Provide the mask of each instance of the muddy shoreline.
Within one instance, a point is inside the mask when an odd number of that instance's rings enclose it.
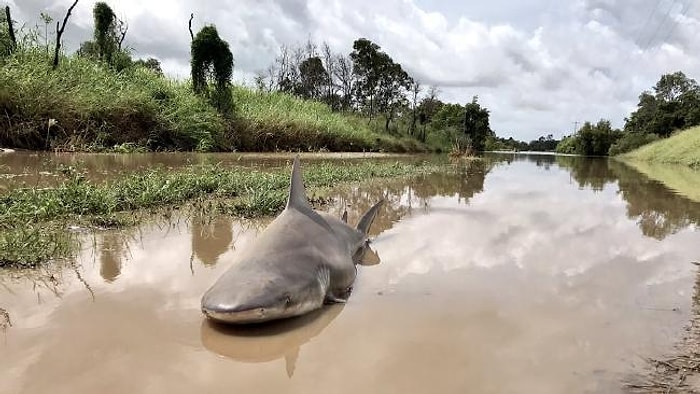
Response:
[[[648,370],[642,372],[638,375],[632,376],[626,384],[630,392],[639,393],[700,393],[700,270],[696,276],[692,301],[692,317],[686,328],[686,332],[683,338],[672,353],[664,357],[648,359]],[[700,264],[693,262],[696,266]]]

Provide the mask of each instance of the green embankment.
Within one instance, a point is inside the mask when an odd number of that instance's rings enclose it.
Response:
[[[620,156],[621,160],[632,162],[643,162],[654,163],[675,164],[687,166],[695,168],[700,168],[700,126],[679,132],[668,138],[651,143],[626,154]]]
[[[660,182],[680,194],[694,201],[700,202],[700,127],[695,127],[680,132],[668,138],[645,145],[631,152],[615,157],[652,179]]]
[[[242,87],[234,87],[234,116],[229,119],[220,115],[202,98],[192,93],[190,83],[170,80],[142,67],[133,67],[120,72],[90,60],[76,56],[64,57],[57,71],[52,71],[44,50],[19,50],[0,61],[0,140],[0,146],[22,148],[96,151],[142,149],[148,150],[255,151],[292,150],[369,151],[412,152],[425,150],[424,146],[413,139],[401,138],[376,131],[363,119],[353,115],[333,112],[324,104],[306,101],[279,93],[258,93]]]

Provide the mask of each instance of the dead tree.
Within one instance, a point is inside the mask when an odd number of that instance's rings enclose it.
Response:
[[[5,10],[6,18],[8,25],[8,32],[11,43],[11,47],[13,50],[17,46],[15,34],[12,20],[11,15],[10,7],[6,5]]]
[[[192,23],[194,16],[194,15],[192,12],[188,23],[189,32],[191,37],[191,40],[194,40],[194,36],[192,28]]]
[[[53,69],[57,69],[59,62],[59,57],[61,42],[61,38],[63,33],[69,17],[72,11],[77,4],[79,0],[75,0],[74,2],[68,10],[64,18],[63,23],[57,22],[56,29],[56,42],[53,63]]]
[[[122,46],[129,28],[128,22],[124,19],[117,19],[117,28],[119,37],[117,42],[118,46],[118,50],[120,51],[122,50]]]

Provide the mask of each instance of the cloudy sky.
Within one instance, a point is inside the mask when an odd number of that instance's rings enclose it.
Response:
[[[694,79],[700,78],[700,8],[690,0],[491,0],[487,2],[429,0],[234,0],[113,0],[108,2],[117,14],[130,23],[127,41],[137,57],[153,56],[160,59],[167,73],[175,77],[187,77],[189,56],[188,17],[193,11],[195,29],[212,22],[231,46],[236,62],[235,78],[240,82],[251,84],[254,74],[270,65],[282,44],[293,45],[309,38],[327,42],[337,51],[348,54],[355,38],[365,37],[377,43],[423,84],[439,86],[442,100],[464,103],[476,95],[491,112],[492,127],[498,135],[527,140],[549,133],[559,136],[571,133],[575,122],[605,118],[620,126],[636,105],[638,94],[653,86],[662,74],[681,70]],[[13,19],[34,27],[42,10],[60,19],[71,0],[0,0],[14,8]],[[93,0],[80,0],[65,34],[66,45],[70,50],[91,37]]]

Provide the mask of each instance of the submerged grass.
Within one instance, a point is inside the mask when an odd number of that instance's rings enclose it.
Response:
[[[700,125],[680,132],[670,137],[641,147],[619,157],[625,161],[633,161],[683,165],[695,168],[700,170]]]
[[[77,172],[69,173],[69,178],[57,187],[40,189],[32,188],[10,190],[0,196],[0,266],[34,267],[54,258],[71,256],[75,249],[75,237],[65,230],[68,226],[111,227],[136,224],[139,219],[138,212],[180,206],[187,203],[199,210],[251,217],[274,214],[282,209],[286,201],[289,181],[288,168],[263,171],[240,167],[226,168],[219,166],[188,167],[175,172],[164,170],[150,170],[142,173],[132,174],[108,183],[93,183]],[[312,200],[324,201],[313,195],[323,189],[345,183],[361,181],[372,178],[384,178],[421,175],[446,170],[445,166],[425,162],[413,164],[401,162],[389,163],[363,162],[350,165],[341,162],[316,164],[305,166],[304,179]]]

